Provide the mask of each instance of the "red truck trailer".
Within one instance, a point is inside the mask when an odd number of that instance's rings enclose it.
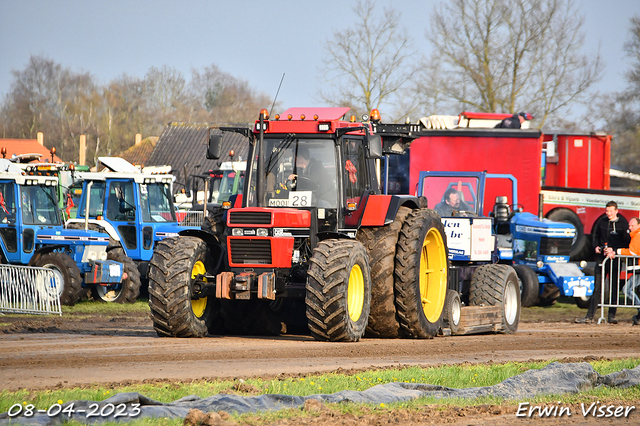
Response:
[[[635,191],[613,191],[610,186],[610,168],[611,136],[603,133],[546,132],[543,136],[543,158],[545,158],[545,168],[541,193],[543,197],[543,214],[553,220],[573,223],[578,231],[572,249],[572,258],[590,258],[592,251],[593,241],[592,232],[598,221],[605,219],[604,210],[609,200],[618,203],[619,213],[627,219],[638,216],[640,212],[640,193]]]
[[[640,192],[614,191],[610,189],[610,162],[611,136],[601,133],[542,132],[528,129],[494,129],[495,124],[508,115],[476,113],[465,112],[456,117],[440,116],[421,119],[417,139],[412,143],[408,153],[390,159],[388,182],[389,194],[415,190],[421,171],[486,171],[490,173],[504,173],[514,175],[518,182],[518,202],[525,211],[538,214],[541,208],[543,215],[551,220],[569,222],[576,227],[577,233],[572,245],[571,260],[589,260],[592,256],[592,232],[598,220],[602,220],[606,203],[612,200],[618,202],[620,214],[627,219],[640,215]],[[511,195],[510,189],[496,184],[486,189],[487,200],[494,200],[496,196]],[[493,203],[487,202],[482,213],[487,214],[493,207]],[[430,208],[442,200],[429,200]]]

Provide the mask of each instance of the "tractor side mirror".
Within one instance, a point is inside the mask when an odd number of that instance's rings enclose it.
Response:
[[[367,156],[368,159],[377,159],[381,158],[382,154],[382,141],[380,135],[375,134],[369,135],[368,139]]]
[[[215,134],[209,133],[209,143],[207,153],[207,159],[219,159],[221,155],[222,135],[220,134]]]
[[[186,197],[190,198],[191,196],[191,185],[192,177],[188,177],[187,180],[185,187],[185,192]]]

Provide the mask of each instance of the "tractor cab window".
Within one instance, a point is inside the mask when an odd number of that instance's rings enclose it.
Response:
[[[61,223],[55,189],[55,186],[33,185],[21,185],[21,201],[22,217],[23,223],[33,225],[60,225]]]
[[[264,163],[264,177],[259,184],[263,186],[265,200],[254,201],[255,194],[250,194],[249,205],[256,205],[266,207],[310,207],[337,208],[336,165],[334,143],[331,139],[298,139],[293,136],[288,136],[282,139],[265,139],[263,147]],[[257,176],[257,161],[253,162],[254,169],[253,176]]]
[[[237,193],[242,193],[243,183],[244,185],[245,170],[238,171],[234,170],[225,170],[222,175],[219,185],[217,202],[220,203],[228,201],[231,196]]]
[[[477,177],[427,176],[423,183],[423,191],[422,195],[426,197],[428,201],[429,207],[434,209],[443,217],[475,215],[478,211],[478,201],[477,197],[478,191],[479,181]]]
[[[129,181],[117,181],[109,183],[109,190],[107,204],[107,210],[106,215],[107,219],[114,221],[129,221],[135,219],[135,203],[133,186],[133,182]]]
[[[357,207],[360,203],[360,199],[367,187],[366,162],[363,143],[362,139],[344,138],[343,142],[344,164],[342,173],[346,199],[346,203],[355,203]]]
[[[0,182],[0,223],[15,223],[15,216],[16,208],[15,203],[14,182]]]
[[[172,207],[170,191],[170,185],[161,183],[153,183],[151,184],[139,184],[139,190],[140,202],[143,220],[145,222],[176,222],[174,209]]]
[[[104,205],[105,183],[96,181],[91,185],[89,192],[90,201],[89,199],[89,215],[87,216],[94,218],[100,215],[100,216],[104,214]],[[85,211],[86,203],[82,202],[78,207],[78,216],[83,217],[85,216]]]

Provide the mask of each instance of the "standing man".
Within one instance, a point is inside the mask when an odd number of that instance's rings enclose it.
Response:
[[[625,218],[618,215],[618,207],[616,202],[611,201],[606,204],[605,210],[605,214],[608,220],[599,220],[594,231],[594,239],[596,258],[596,262],[594,290],[586,316],[575,320],[579,323],[591,323],[593,319],[601,298],[602,284],[602,263],[605,259],[605,255],[604,251],[605,247],[614,251],[624,247],[628,247],[629,241],[629,236],[627,232],[628,224]],[[619,275],[617,264],[612,260],[606,263],[605,270],[605,278],[608,274],[611,285],[611,298],[617,302]],[[609,308],[608,313],[608,322],[614,324],[618,323],[615,317],[617,308]]]
[[[613,259],[615,255],[632,256],[640,256],[640,218],[634,217],[629,220],[629,233],[631,240],[628,248],[620,248],[615,251],[609,247],[606,254]],[[638,306],[638,314],[632,317],[632,325],[640,325],[640,299],[635,293],[635,288],[640,285],[640,277],[635,274],[629,279],[628,279],[622,290],[623,294],[628,298],[631,299],[634,306]],[[637,266],[636,262],[634,261],[633,265]]]

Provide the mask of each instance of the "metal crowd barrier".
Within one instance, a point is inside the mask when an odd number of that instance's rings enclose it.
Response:
[[[202,227],[204,220],[204,211],[190,211],[188,212],[180,212],[181,214],[177,214],[178,222],[181,226]]]
[[[606,258],[603,262],[601,268],[601,315],[597,323],[599,324],[605,321],[604,308],[616,307],[617,308],[633,308],[640,309],[640,297],[636,291],[640,285],[640,256],[626,256],[616,255],[614,259]],[[613,271],[617,270],[617,274],[611,274],[607,278],[605,272],[609,263]]]
[[[50,269],[36,267],[5,265],[0,265],[0,312],[34,314],[55,314],[62,315],[59,290],[63,284],[59,274]]]

